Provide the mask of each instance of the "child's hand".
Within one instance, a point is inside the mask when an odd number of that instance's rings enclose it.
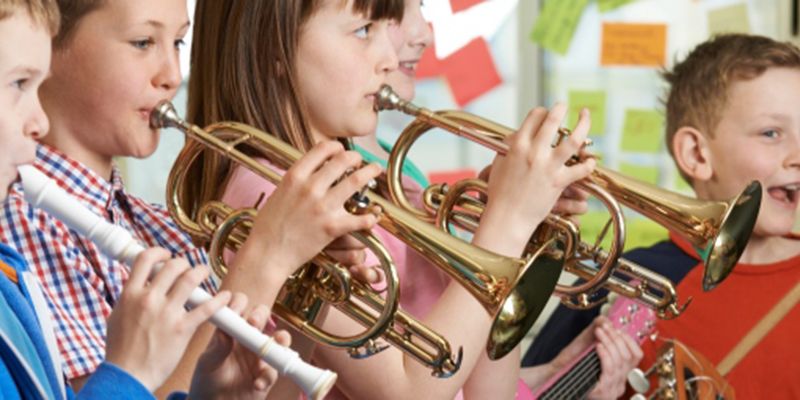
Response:
[[[289,169],[275,191],[269,198],[257,217],[248,243],[275,261],[277,265],[285,267],[285,276],[289,275],[298,267],[312,258],[335,239],[353,231],[370,229],[378,219],[373,214],[355,215],[345,210],[344,205],[348,199],[381,173],[381,168],[376,165],[361,166],[362,160],[358,153],[345,150],[339,142],[324,142],[317,145]],[[347,171],[354,171],[346,177],[342,178]]]
[[[583,147],[590,125],[588,113],[585,109],[580,112],[578,124],[571,135],[555,148],[551,147],[559,127],[566,113],[566,107],[562,104],[557,104],[550,112],[542,108],[536,108],[530,112],[519,131],[507,138],[506,142],[510,147],[507,155],[496,157],[489,180],[489,194],[487,207],[482,219],[482,225],[489,221],[493,226],[502,227],[504,235],[509,239],[509,247],[506,253],[514,253],[526,243],[537,226],[553,208],[557,200],[567,186],[589,175],[595,166],[595,162],[592,158],[568,166],[567,161]]]
[[[599,317],[593,325],[594,334],[598,341],[597,352],[600,359],[602,371],[598,383],[588,395],[588,399],[616,399],[623,395],[625,390],[628,372],[637,366],[643,355],[641,348],[629,335],[614,328],[606,317]]]
[[[207,349],[199,359],[192,380],[190,392],[190,399],[228,399],[232,398],[241,399],[263,399],[267,397],[272,386],[276,382],[278,375],[277,371],[262,360],[253,352],[243,347],[222,331],[217,331],[211,341]],[[262,331],[269,320],[270,310],[266,305],[258,305],[249,314],[247,319],[250,324]],[[235,293],[229,307],[240,316],[247,305],[247,298],[244,294]],[[290,346],[291,338],[287,331],[281,330],[273,334],[277,343],[284,346]]]
[[[578,188],[573,184],[569,186],[564,190],[553,208],[552,213],[560,215],[570,219],[574,223],[579,225],[579,219],[573,217],[584,214],[588,211],[588,202],[589,194],[585,191]]]
[[[191,268],[186,259],[170,259],[170,255],[165,249],[150,249],[140,254],[136,261],[118,302],[108,319],[108,334],[106,346],[106,359],[131,374],[151,391],[161,386],[177,365],[197,328],[230,301],[230,293],[225,291],[219,293],[211,300],[187,312],[184,306],[191,292],[208,277],[209,271],[204,267]],[[155,264],[164,262],[163,268],[148,282],[148,278]]]
[[[630,336],[614,328],[609,320],[605,316],[600,316],[567,346],[559,354],[551,363],[553,373],[561,370],[578,356],[588,347],[596,341],[598,342],[596,348],[601,364],[602,371],[599,380],[588,396],[589,399],[616,399],[624,393],[627,377],[627,373],[637,365],[643,356],[642,350]]]

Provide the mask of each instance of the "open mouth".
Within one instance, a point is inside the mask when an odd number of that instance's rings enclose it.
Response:
[[[788,205],[796,206],[798,199],[798,190],[800,190],[800,183],[793,183],[788,185],[768,187],[767,191],[770,197],[778,201]]]
[[[410,61],[404,61],[399,63],[399,68],[404,72],[408,74],[415,74],[419,61],[420,60],[412,60]]]

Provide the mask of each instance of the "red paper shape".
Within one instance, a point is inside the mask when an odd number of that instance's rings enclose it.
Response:
[[[428,174],[428,178],[431,183],[446,183],[451,185],[458,181],[465,179],[478,177],[477,176],[476,170],[467,168],[468,169],[460,169],[440,171],[433,171]]]
[[[450,0],[453,13],[456,13],[467,9],[477,4],[482,2],[484,0]]]
[[[487,42],[482,38],[477,38],[443,60],[438,60],[435,55],[435,44],[424,53],[417,70],[417,79],[422,79],[440,76],[444,76],[450,87],[458,107],[462,107],[498,86],[503,82],[497,70]]]

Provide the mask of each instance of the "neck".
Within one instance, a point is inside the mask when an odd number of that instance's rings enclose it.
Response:
[[[748,242],[748,244],[740,260],[741,263],[750,264],[770,264],[793,257],[800,254],[800,240],[795,240],[777,236],[762,236],[754,233]]]
[[[386,160],[389,158],[389,154],[382,148],[378,142],[376,135],[371,135],[367,136],[354,138],[354,142],[372,154],[375,155],[384,160]]]
[[[41,142],[59,150],[69,157],[81,163],[94,172],[110,181],[113,167],[113,162],[112,157],[100,154],[89,149],[77,140],[74,135],[66,133],[53,123],[49,134],[42,139]]]

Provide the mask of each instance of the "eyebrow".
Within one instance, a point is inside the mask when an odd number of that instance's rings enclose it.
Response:
[[[11,69],[10,73],[26,73],[32,75],[38,75],[42,74],[41,70],[32,67],[26,66],[18,66],[12,69]]]
[[[162,22],[154,20],[148,20],[143,24],[147,25],[152,26],[156,28],[164,28],[165,25]],[[190,22],[186,21],[179,29],[183,29],[190,26]]]

